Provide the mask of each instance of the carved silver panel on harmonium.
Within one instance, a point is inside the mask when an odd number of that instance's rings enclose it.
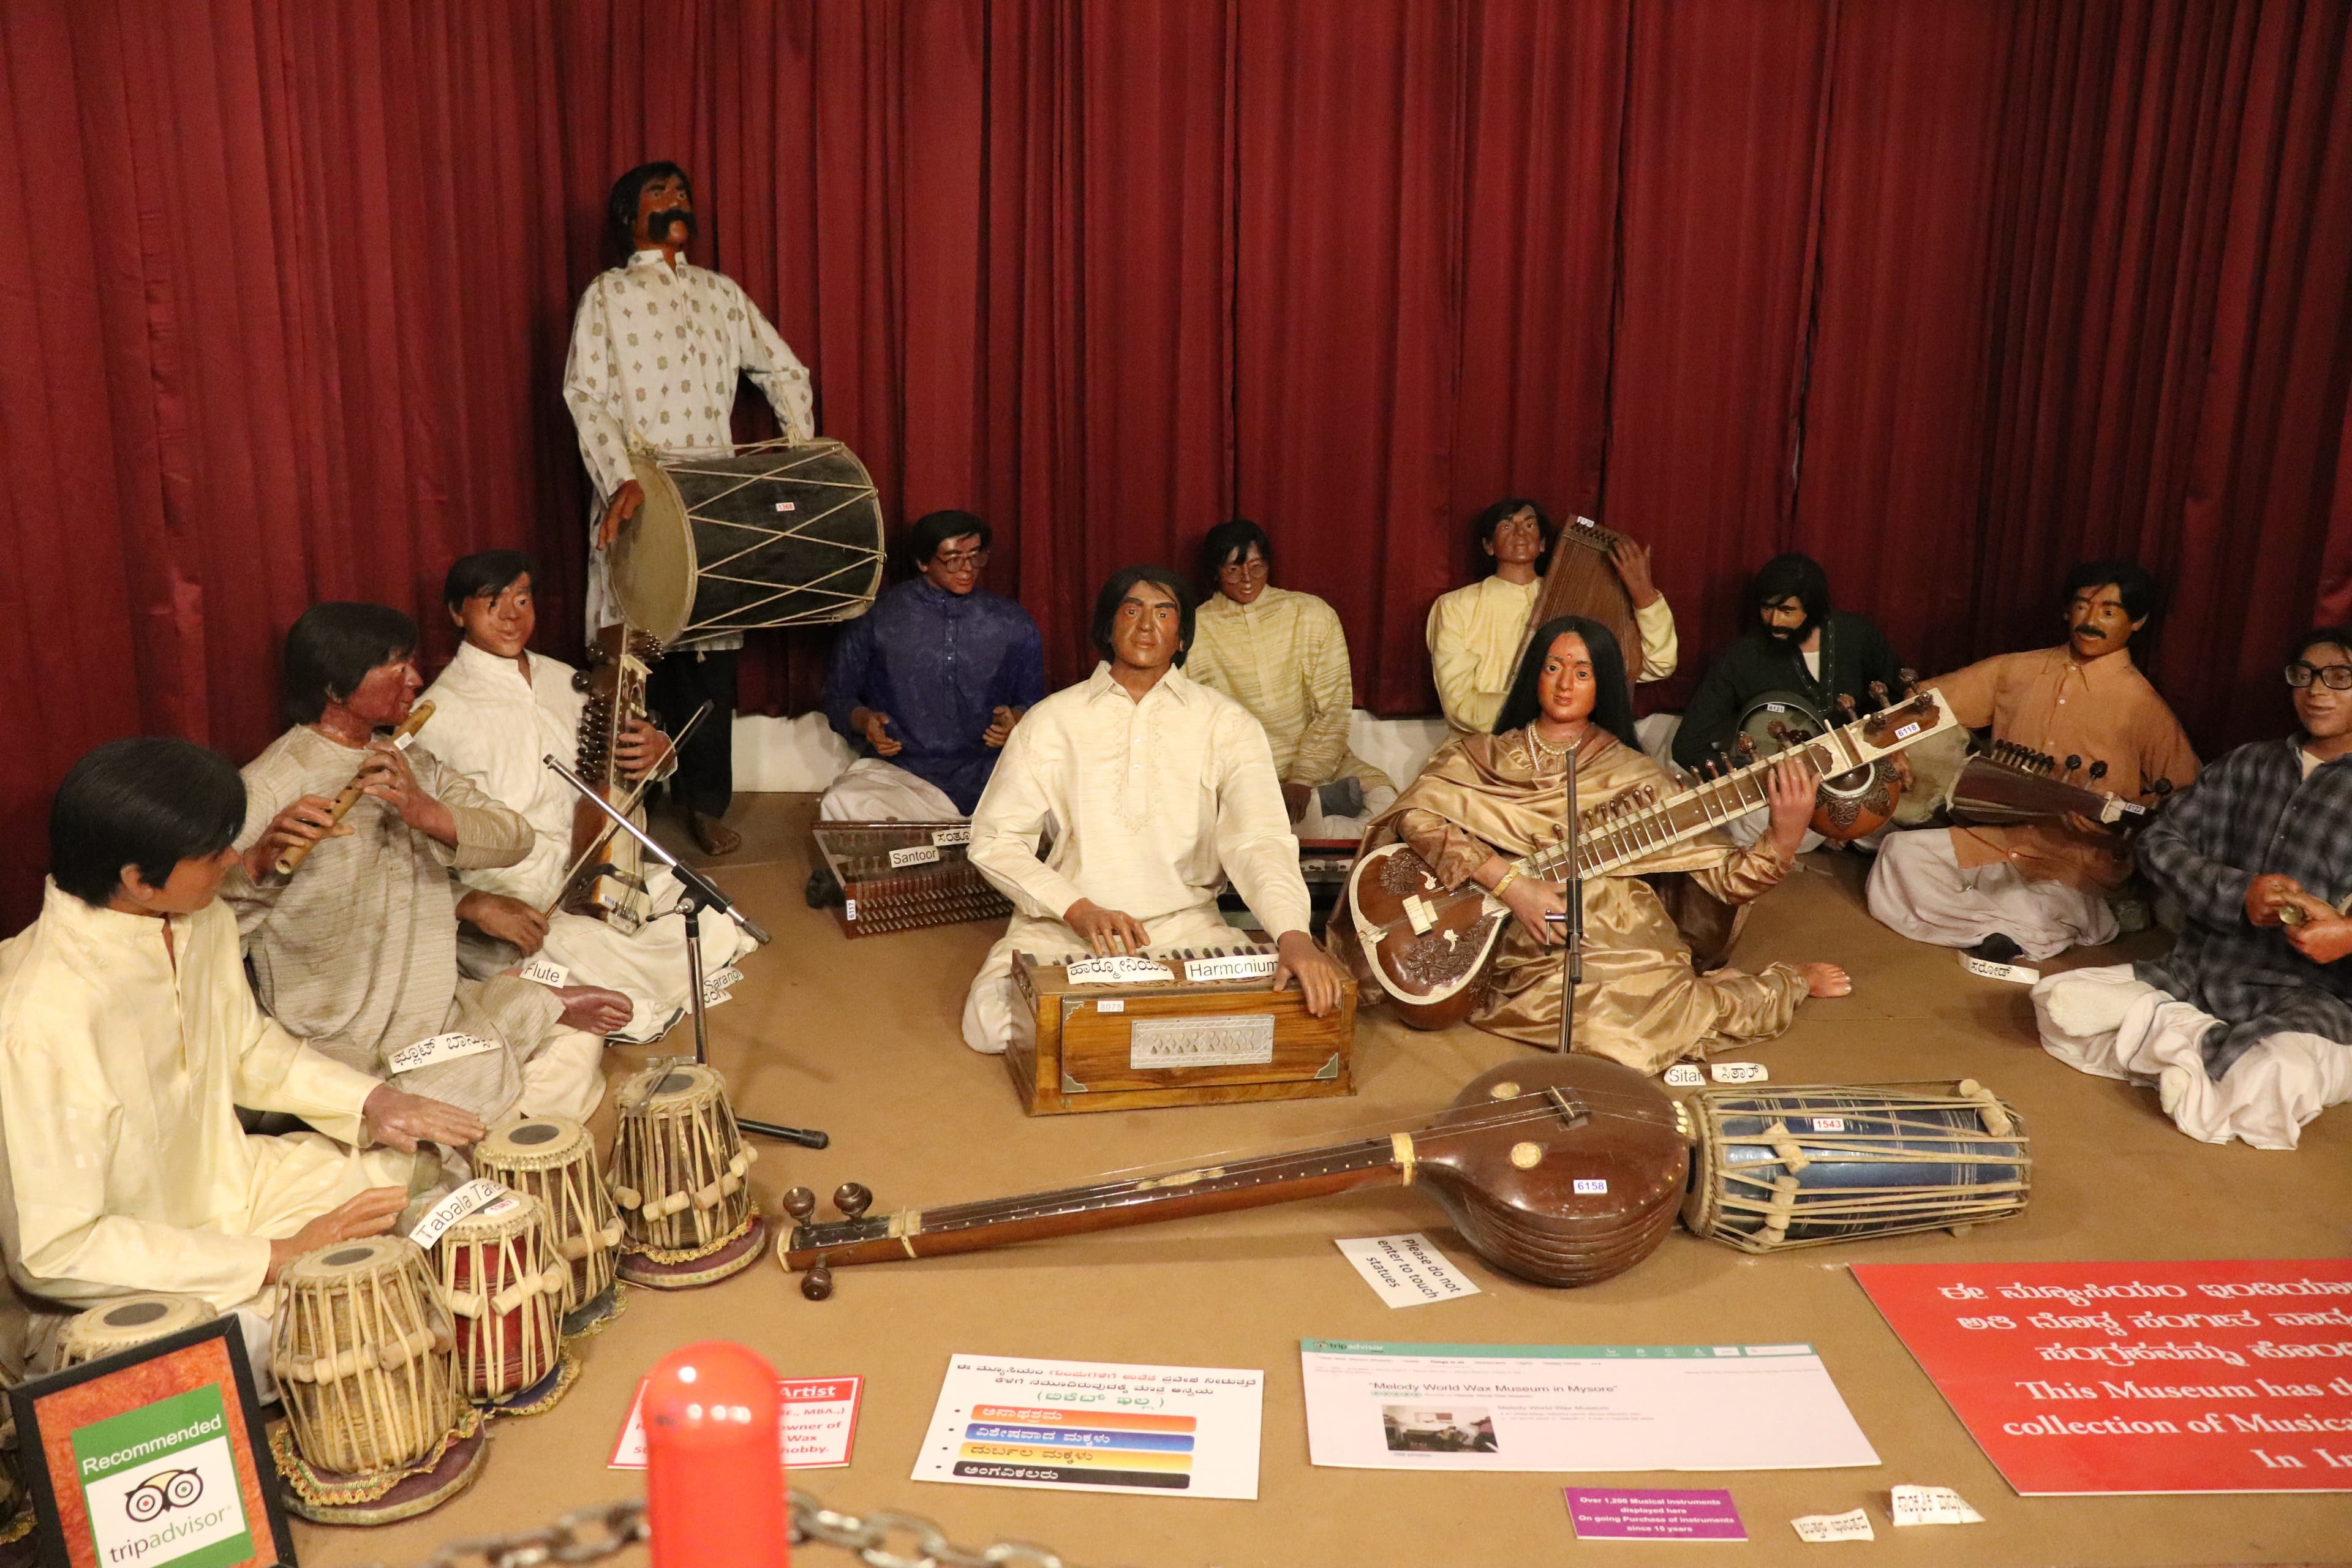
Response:
[[[854,938],[971,921],[1007,919],[1013,907],[967,859],[970,823],[960,820],[947,823],[818,821],[812,829],[819,869],[830,875],[840,892],[833,911],[845,935]]]
[[[1048,961],[1016,952],[1013,967],[1015,1029],[1003,1060],[1021,1102],[1033,1115],[1348,1095],[1354,1092],[1351,1061],[1357,994],[1353,978],[1344,979],[1341,1005],[1322,1019],[1310,1016],[1295,981],[1273,990],[1273,946],[1238,942],[1233,948],[1190,950],[1155,958]]]

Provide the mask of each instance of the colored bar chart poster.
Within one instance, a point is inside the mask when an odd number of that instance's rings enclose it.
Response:
[[[1264,1375],[1261,1371],[1017,1359],[957,1354],[951,1361],[911,1479],[943,1483],[1252,1500],[1257,1497]]]

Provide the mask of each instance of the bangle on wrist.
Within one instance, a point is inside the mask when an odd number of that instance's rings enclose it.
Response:
[[[1516,867],[1507,868],[1505,875],[1491,888],[1490,892],[1498,899],[1509,885],[1519,877],[1520,873]]]

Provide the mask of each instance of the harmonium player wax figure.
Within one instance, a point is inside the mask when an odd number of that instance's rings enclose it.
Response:
[[[630,1003],[615,991],[583,984],[550,987],[506,972],[476,982],[459,972],[459,921],[470,921],[492,935],[521,934],[513,911],[452,876],[523,862],[535,846],[531,824],[478,788],[408,734],[374,738],[409,724],[421,683],[414,666],[417,627],[405,615],[383,605],[329,602],[306,611],[287,635],[284,685],[291,727],[242,770],[248,807],[222,891],[242,931],[261,1005],[281,1024],[343,1064],[462,1106],[490,1124],[524,1113],[586,1119],[603,1095],[602,1036],[626,1022]],[[349,786],[359,794],[339,822],[332,805]]]
[[[245,977],[236,917],[215,897],[247,816],[246,788],[225,758],[183,740],[137,739],[109,742],[80,759],[60,785],[50,812],[50,874],[38,920],[0,946],[0,1254],[30,1321],[35,1364],[47,1364],[70,1314],[142,1292],[177,1292],[238,1317],[257,1378],[269,1395],[269,1287],[288,1262],[319,1247],[394,1228],[410,1204],[419,1142],[464,1148],[484,1135],[483,1120],[464,1109],[413,1094],[316,1051],[262,1012]],[[247,1135],[237,1109],[299,1116],[311,1130],[281,1136]],[[434,1161],[424,1173],[436,1187],[443,1173]]]
[[[534,954],[563,967],[571,980],[618,991],[630,1005],[629,1017],[612,1033],[632,1041],[657,1038],[688,1004],[687,917],[676,910],[680,889],[667,868],[646,862],[634,882],[613,887],[614,907],[589,914],[590,900],[574,899],[579,910],[556,907],[575,879],[574,822],[583,805],[577,792],[541,760],[575,756],[589,700],[572,665],[529,648],[535,633],[534,561],[518,551],[471,554],[453,563],[445,581],[444,604],[464,636],[456,658],[424,694],[434,711],[419,737],[439,760],[488,798],[523,816],[533,833],[530,851],[512,865],[468,867],[457,873],[474,917],[460,929],[459,964],[469,977],[483,981]],[[619,720],[614,759],[620,780],[635,784],[667,776],[676,766],[669,738],[640,716]],[[716,975],[751,944],[725,916],[705,910],[698,922],[704,973]],[[496,911],[495,935],[480,921],[483,911]]]
[[[1216,896],[1229,879],[1276,945],[1276,988],[1297,981],[1309,1014],[1320,1017],[1340,1005],[1345,976],[1308,933],[1311,907],[1265,731],[1240,703],[1189,679],[1181,668],[1194,625],[1189,594],[1181,578],[1162,567],[1130,567],[1112,575],[1097,599],[1092,640],[1104,659],[1088,679],[1045,698],[1012,732],[972,819],[969,859],[1016,908],[1004,936],[992,946],[970,986],[961,1023],[965,1043],[977,1051],[1003,1053],[1013,1037],[1016,1006],[1012,974],[1016,952],[1051,960],[1087,953],[1115,957],[1173,949],[1231,946],[1236,933],[1219,913]],[[1041,835],[1052,826],[1052,846],[1040,857]]]

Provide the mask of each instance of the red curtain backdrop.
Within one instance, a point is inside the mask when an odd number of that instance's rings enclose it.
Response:
[[[893,521],[969,505],[996,525],[991,580],[1038,615],[1057,679],[1081,674],[1093,586],[1140,558],[1186,564],[1204,528],[1238,509],[1275,531],[1284,581],[1331,598],[1349,627],[1361,700],[1390,713],[1431,709],[1421,626],[1431,598],[1476,570],[1467,517],[1504,492],[1603,519],[1654,543],[1693,672],[1729,637],[1739,582],[1768,553],[1806,548],[1924,670],[2050,638],[2056,574],[2088,552],[2137,555],[2174,592],[2153,673],[2208,750],[2284,727],[2278,644],[2314,616],[2352,616],[2352,7],[2334,0],[16,0],[0,8],[0,190],[14,199],[23,259],[0,278],[0,418],[14,503],[0,531],[1,930],[30,914],[55,781],[92,743],[136,731],[183,733],[246,758],[277,730],[277,647],[292,617],[318,598],[373,597],[418,615],[435,663],[451,647],[436,584],[457,554],[521,543],[543,557],[543,642],[574,649],[587,497],[559,385],[573,299],[607,257],[602,201],[622,168],[666,155],[695,171],[706,219],[694,258],[740,278],[816,371],[820,425],[866,458]],[[780,712],[814,698],[827,638],[765,638],[749,663],[747,701]]]

